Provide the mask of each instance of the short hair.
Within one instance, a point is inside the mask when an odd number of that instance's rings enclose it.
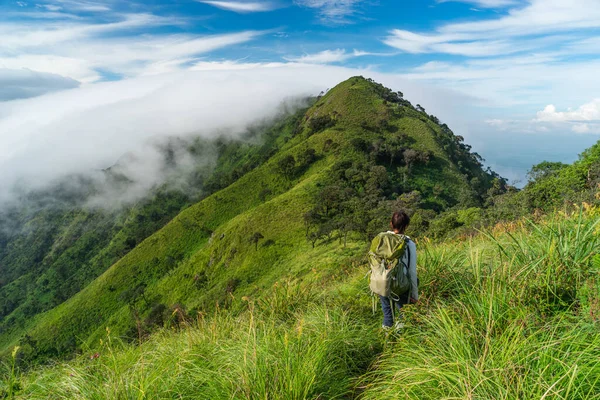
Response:
[[[402,210],[395,212],[392,216],[391,222],[394,229],[399,231],[400,232],[404,232],[408,226],[410,222],[410,218],[406,212]]]

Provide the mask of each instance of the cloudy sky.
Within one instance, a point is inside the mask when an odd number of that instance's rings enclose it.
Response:
[[[272,101],[256,101],[255,93],[278,98],[322,90],[354,74],[369,75],[402,92],[414,103],[418,102],[464,136],[492,167],[509,179],[523,179],[529,166],[545,159],[571,161],[600,137],[600,0],[178,0],[164,1],[76,0],[4,1],[0,5],[0,185],[39,170],[70,171],[85,160],[95,159],[85,167],[101,167],[139,141],[161,133],[178,135],[208,126],[217,127],[224,121],[208,121],[218,108],[213,99],[215,91],[226,90],[220,107],[229,107],[228,99],[241,91],[254,108],[272,106]],[[120,143],[102,151],[94,152],[107,140]],[[178,123],[154,123],[174,115],[178,116]],[[76,152],[80,157],[60,164]],[[51,148],[55,156],[42,157]],[[152,110],[153,116],[144,115],[144,109]],[[230,83],[214,85],[215,79]],[[231,106],[246,109],[241,102]],[[117,121],[105,122],[116,114]],[[245,124],[250,117],[235,122]]]

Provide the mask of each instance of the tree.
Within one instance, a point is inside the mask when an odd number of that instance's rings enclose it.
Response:
[[[260,232],[256,232],[251,236],[250,241],[251,243],[255,244],[255,250],[258,250],[258,244],[261,239],[264,239],[264,237]]]
[[[410,191],[412,192],[402,194],[396,198],[396,200],[391,201],[390,206],[393,211],[404,210],[407,214],[412,215],[420,208],[422,200],[422,194],[418,191]]]
[[[127,289],[122,292],[119,297],[120,299],[129,305],[133,308],[134,305],[138,298],[142,297],[142,298],[147,305],[148,303],[147,299],[145,295],[146,284],[142,283],[133,288]]]
[[[288,179],[292,179],[295,173],[296,161],[293,155],[287,155],[278,161],[277,165],[279,171],[282,175]]]
[[[368,195],[378,197],[382,196],[384,191],[388,187],[389,183],[389,176],[385,167],[376,165],[375,166],[371,166],[366,177],[365,188],[365,193]]]
[[[324,130],[335,125],[335,120],[328,115],[321,116],[314,116],[308,120],[308,125],[312,133],[316,133]]]
[[[434,154],[429,151],[424,151],[412,149],[408,149],[403,152],[403,156],[405,164],[407,165],[409,174],[411,170],[414,165],[420,163],[424,164],[428,164]]]
[[[587,179],[586,177],[588,187],[594,189],[600,189],[600,162],[596,162],[591,165],[588,169],[587,174]]]
[[[568,166],[568,165],[561,162],[554,162],[545,161],[533,166],[527,174],[527,176],[530,182],[534,182],[557,174],[561,170]]]
[[[303,218],[305,223],[306,231],[306,237],[308,238],[310,233],[310,229],[313,227],[318,225],[321,221],[322,217],[317,208],[313,208],[304,214]]]
[[[370,144],[368,141],[361,137],[355,137],[351,139],[350,138],[350,143],[355,150],[362,152],[366,152],[369,148]]]
[[[317,230],[313,231],[308,234],[307,239],[311,242],[312,246],[313,250],[314,249],[317,241],[325,236],[325,233],[323,227],[319,226]]]
[[[495,177],[492,181],[492,185],[488,191],[488,197],[492,197],[495,196],[502,194],[506,192],[506,185],[504,180],[496,178]]]
[[[265,202],[268,197],[273,194],[272,190],[270,188],[266,187],[260,191],[258,198],[259,197],[260,202]]]
[[[407,166],[408,170],[409,175],[410,174],[412,167],[417,161],[419,157],[418,153],[416,150],[412,149],[408,149],[403,152],[403,157],[404,161]]]
[[[317,157],[316,152],[313,148],[309,148],[305,150],[298,156],[297,161],[298,165],[297,170],[302,171],[302,172],[306,170],[312,164],[316,161]]]
[[[323,188],[319,196],[319,206],[323,208],[323,213],[325,216],[329,216],[341,207],[341,203],[345,200],[345,193],[343,189],[339,186],[335,185],[330,185]]]
[[[381,149],[380,151],[386,155],[389,159],[389,168],[393,165],[394,161],[402,156],[405,146],[409,138],[404,134],[395,135],[383,142],[380,147]]]

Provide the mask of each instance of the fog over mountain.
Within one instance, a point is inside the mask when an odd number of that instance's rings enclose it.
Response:
[[[168,141],[176,137],[182,143],[194,136],[209,138],[224,134],[235,137],[243,133],[249,125],[273,117],[282,110],[282,105],[293,108],[298,99],[319,93],[346,78],[360,74],[373,77],[396,90],[401,90],[412,103],[420,103],[450,126],[461,128],[458,108],[471,100],[462,95],[409,82],[394,76],[338,67],[289,65],[257,66],[239,70],[194,71],[95,84],[33,98],[0,103],[0,187],[0,203],[14,200],[17,192],[22,194],[54,184],[59,179],[76,174],[102,179],[98,172],[118,163],[119,171],[133,181],[127,192],[106,191],[113,200],[117,196],[124,196],[123,201],[134,200],[154,185],[162,183],[168,174],[186,169],[191,162],[183,145],[176,152],[176,169],[165,170],[161,150]]]

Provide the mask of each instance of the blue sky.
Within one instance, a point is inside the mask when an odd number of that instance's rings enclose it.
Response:
[[[0,5],[0,125],[17,100],[66,90],[82,93],[86,88],[159,76],[226,70],[231,71],[273,67],[292,68],[301,65],[312,64],[311,70],[331,71],[330,66],[343,67],[344,71],[379,74],[391,82],[405,82],[418,85],[408,92],[474,145],[492,167],[512,179],[523,179],[527,167],[546,158],[571,162],[580,151],[597,141],[600,133],[600,81],[597,76],[600,66],[600,0],[394,0],[202,0],[146,1],[142,2],[75,0],[5,1]],[[433,88],[444,92],[439,95],[419,96]],[[452,103],[445,107],[440,98]],[[114,91],[127,87],[116,85]],[[308,80],[310,76],[296,76]]]

